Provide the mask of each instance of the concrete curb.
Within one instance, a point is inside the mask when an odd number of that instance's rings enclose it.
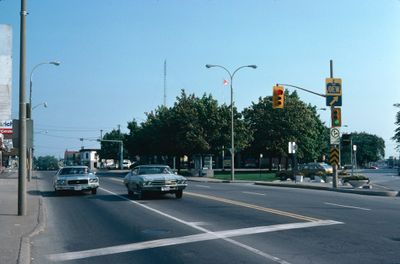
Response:
[[[253,183],[256,185],[260,185],[278,187],[298,188],[309,189],[322,190],[338,192],[345,193],[350,193],[364,195],[379,196],[394,197],[399,196],[399,192],[397,191],[377,191],[365,190],[359,189],[361,190],[353,189],[334,189],[331,187],[318,186],[306,185],[300,185],[280,183],[258,182]]]
[[[44,231],[46,225],[45,222],[45,210],[43,205],[43,201],[42,197],[39,197],[39,205],[38,212],[37,223],[35,227],[32,232],[28,234],[23,236],[21,239],[20,248],[18,257],[17,264],[30,264],[31,262],[31,243],[30,241],[32,237],[38,234],[43,231]]]
[[[362,195],[378,196],[393,197],[400,196],[400,192],[391,190],[383,191],[366,190],[360,189],[361,190],[353,189],[334,189],[331,187],[312,185],[297,184],[287,183],[262,182],[246,181],[240,181],[240,180],[233,182],[229,180],[223,180],[204,178],[193,178],[187,177],[188,181],[194,182],[215,183],[252,183],[256,185],[260,185],[276,187],[298,188],[302,189],[306,189],[321,190],[338,192],[345,193],[350,193]]]
[[[28,234],[25,234],[25,235],[21,237],[20,243],[20,247],[17,262],[17,264],[30,264],[32,259],[31,258],[31,238],[43,231],[45,230],[46,224],[45,212],[45,208],[43,204],[43,199],[42,197],[38,197],[38,212],[36,224],[32,231]],[[36,182],[36,191],[38,191],[38,186],[37,177]]]

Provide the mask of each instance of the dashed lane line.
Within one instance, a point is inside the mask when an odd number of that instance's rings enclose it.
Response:
[[[369,211],[372,209],[359,207],[354,206],[344,205],[332,203],[325,202],[324,204],[336,206],[341,207],[355,209],[363,210],[368,211]]]
[[[304,221],[321,221],[321,219],[314,218],[284,211],[279,210],[255,205],[237,201],[223,198],[214,196],[195,193],[186,191],[185,194],[186,195],[212,200],[230,204],[240,206],[257,210],[266,212],[283,216],[285,216]],[[122,182],[122,178],[109,178],[107,179],[111,179],[115,181]]]
[[[260,196],[264,196],[267,194],[262,193],[252,192],[243,191],[241,192],[245,194],[256,195]]]
[[[230,230],[214,232],[200,226],[195,222],[188,222],[133,200],[127,198],[104,188],[99,188],[102,190],[129,202],[165,217],[171,219],[202,232],[199,234],[173,238],[162,239],[109,247],[100,248],[88,250],[63,253],[53,254],[47,256],[48,260],[57,261],[74,260],[106,255],[115,254],[152,248],[162,247],[202,241],[221,239],[227,242],[242,248],[276,263],[285,264],[291,264],[286,261],[262,251],[234,240],[231,237],[270,232],[292,229],[306,228],[311,227],[333,225],[343,223],[331,220],[319,221],[314,221],[302,223],[295,223],[279,225],[255,227]]]

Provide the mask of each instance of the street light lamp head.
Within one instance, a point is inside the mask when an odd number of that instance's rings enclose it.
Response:
[[[46,109],[48,106],[47,102],[44,102],[43,105]]]
[[[207,67],[205,68],[210,68],[216,66],[214,65],[208,64],[204,65]]]
[[[58,66],[62,63],[58,61],[52,61],[50,62],[48,63],[50,64],[54,64],[52,65]]]
[[[248,67],[255,69],[257,68],[257,65],[248,65]]]

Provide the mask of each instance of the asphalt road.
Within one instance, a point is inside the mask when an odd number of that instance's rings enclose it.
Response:
[[[202,183],[190,182],[182,199],[175,199],[174,195],[152,196],[140,201],[129,198],[120,178],[101,176],[101,187],[96,195],[86,194],[68,194],[60,196],[54,195],[51,184],[51,175],[41,173],[39,183],[46,213],[46,227],[44,231],[32,239],[32,263],[104,263],[308,263],[400,263],[400,226],[397,222],[400,218],[400,198],[365,196],[325,191],[259,186],[239,183]]]
[[[371,182],[376,185],[385,189],[399,191],[400,189],[400,177],[398,174],[397,169],[376,169],[378,170],[370,169],[366,169],[362,170],[358,170],[357,173],[360,173],[370,178]]]

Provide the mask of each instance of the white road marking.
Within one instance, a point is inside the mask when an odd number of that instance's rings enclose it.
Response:
[[[381,188],[387,189],[388,190],[392,190],[390,188],[379,184],[374,183],[373,185],[377,186]],[[394,177],[393,175],[392,177]]]
[[[143,242],[134,243],[123,245],[88,250],[73,252],[49,255],[48,258],[53,261],[61,261],[74,260],[93,257],[128,252],[161,247],[177,245],[190,243],[220,239],[226,239],[230,237],[234,237],[255,234],[271,232],[294,229],[307,228],[321,226],[327,226],[329,225],[342,224],[339,222],[328,220],[317,222],[312,222],[296,223],[265,226],[238,229],[215,232],[210,232],[180,237],[161,239]],[[284,261],[246,245],[244,245],[246,249],[280,263],[289,263]],[[236,244],[236,245],[243,246],[240,242],[228,239]]]
[[[210,186],[202,185],[195,185],[196,187],[205,188],[212,188]]]
[[[58,261],[89,258],[90,257],[105,255],[145,249],[159,247],[210,240],[221,239],[225,241],[238,246],[265,258],[281,264],[291,264],[287,262],[269,254],[229,238],[231,237],[284,230],[291,229],[311,227],[328,225],[341,224],[343,223],[329,220],[323,221],[324,220],[310,222],[284,225],[266,226],[241,229],[216,232],[213,232],[200,226],[193,222],[188,222],[155,209],[117,194],[104,188],[99,188],[102,190],[129,202],[158,214],[193,228],[204,233],[181,237],[156,240],[130,244],[110,247],[96,249],[81,251],[47,255],[50,260]]]
[[[210,223],[204,222],[187,222],[197,226],[202,226],[207,225]]]
[[[361,210],[370,211],[371,209],[359,207],[344,205],[332,203],[325,202],[325,204],[330,205],[341,207],[348,208],[357,209]]]
[[[253,192],[242,191],[242,193],[254,195],[265,196],[266,194],[261,193]]]

